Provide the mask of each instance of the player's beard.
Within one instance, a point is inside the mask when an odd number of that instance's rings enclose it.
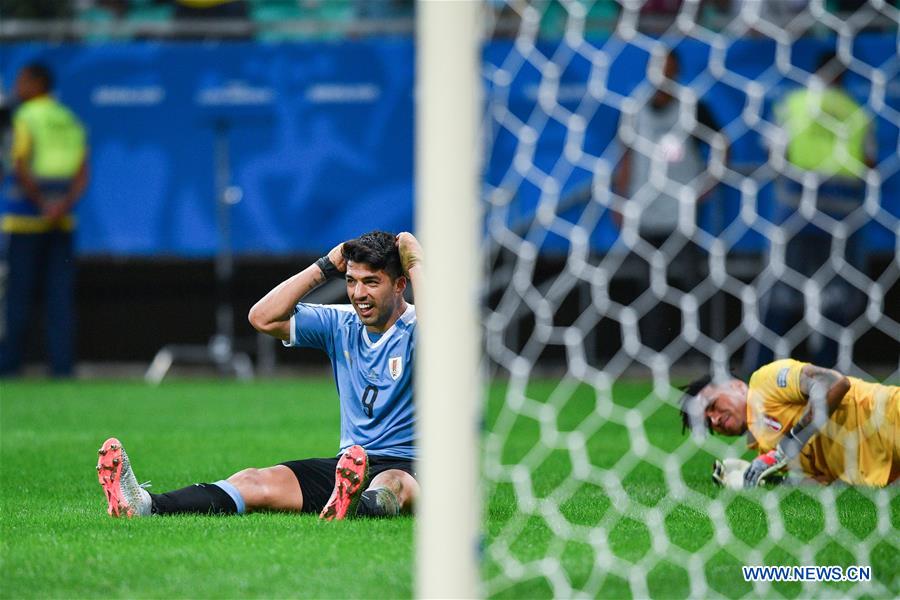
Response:
[[[354,302],[354,308],[361,321],[365,324],[370,325],[374,318],[376,321],[378,317],[378,306],[374,303],[370,301],[361,304],[367,304],[369,308],[365,309],[360,307],[360,303]]]
[[[394,311],[395,303],[389,299],[382,303],[375,303],[370,300],[366,302],[370,307],[365,316],[361,313],[358,304],[354,303],[354,307],[360,319],[366,327],[373,327],[377,329],[383,329],[383,327],[389,320]]]

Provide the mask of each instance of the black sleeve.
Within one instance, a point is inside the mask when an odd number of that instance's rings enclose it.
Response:
[[[697,104],[697,112],[696,116],[697,122],[705,126],[714,131],[720,131],[721,127],[705,102],[699,101]]]
[[[709,109],[707,104],[699,100],[696,106],[696,120],[698,124],[716,132],[720,132],[720,127],[712,113]],[[703,152],[709,145],[705,139],[700,136],[696,130],[691,135],[692,140],[699,152]]]

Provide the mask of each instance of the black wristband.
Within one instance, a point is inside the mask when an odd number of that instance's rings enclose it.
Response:
[[[334,279],[341,278],[343,275],[326,255],[318,259],[314,264],[319,267],[326,279]]]

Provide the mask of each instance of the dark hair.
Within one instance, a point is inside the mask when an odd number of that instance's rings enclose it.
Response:
[[[675,65],[676,73],[680,74],[681,68],[681,60],[678,54],[674,48],[667,49],[666,60],[671,59]]]
[[[44,63],[34,62],[26,65],[21,71],[27,72],[30,77],[36,80],[45,92],[48,92],[53,89],[54,81],[52,71]]]
[[[697,417],[698,413],[696,406],[698,394],[708,385],[713,381],[712,375],[707,375],[693,381],[687,385],[679,389],[684,392],[681,401],[682,434],[686,431],[693,431],[698,421]],[[712,432],[709,423],[705,423],[707,427],[708,431]]]
[[[833,50],[826,50],[818,57],[816,65],[816,72],[821,70],[828,65],[837,58],[837,53]]]
[[[817,61],[815,73],[827,82],[838,82],[843,78],[846,68],[842,61],[840,61],[834,50],[826,50],[820,56]]]
[[[396,246],[396,235],[381,231],[372,231],[352,240],[345,242],[342,247],[342,253],[345,260],[369,265],[373,270],[383,270],[394,280],[403,275],[399,252]]]

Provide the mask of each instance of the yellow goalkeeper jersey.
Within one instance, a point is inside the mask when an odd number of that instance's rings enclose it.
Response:
[[[824,483],[839,479],[848,483],[881,487],[897,479],[900,474],[900,387],[883,385],[849,377],[850,388],[822,430],[810,440],[801,452],[800,464],[807,475]],[[757,370],[750,379],[747,406],[747,426],[754,439],[750,446],[764,453],[772,450],[803,414],[808,400],[800,390],[801,369],[806,363],[790,359],[773,362]]]

